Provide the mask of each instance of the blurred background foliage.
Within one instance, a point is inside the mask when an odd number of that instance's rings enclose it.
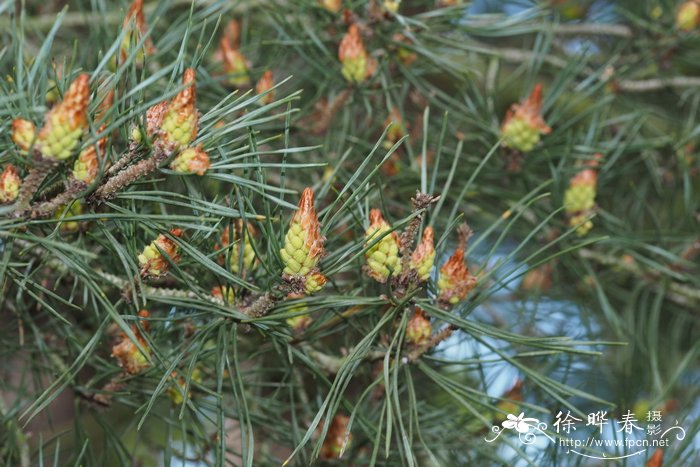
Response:
[[[583,418],[601,409],[618,421],[629,409],[643,422],[651,409],[663,411],[665,428],[680,423],[688,434],[664,450],[664,465],[697,465],[699,457],[700,157],[699,18],[681,23],[679,1],[462,1],[164,0],[144,2],[145,35],[128,36],[128,1],[0,1],[0,165],[13,164],[25,177],[33,163],[11,140],[13,118],[24,117],[38,124],[80,71],[90,73],[92,92],[116,91],[104,131],[91,122],[89,136],[110,135],[101,171],[127,153],[133,127],[143,125],[146,108],[179,92],[183,69],[196,68],[197,107],[202,114],[199,137],[212,163],[205,176],[182,176],[163,166],[101,204],[89,202],[89,192],[75,197],[83,210],[46,218],[17,217],[11,206],[0,207],[1,346],[0,455],[5,465],[309,465],[594,465],[554,444],[527,446],[507,437],[491,445],[483,439],[510,414],[526,413],[550,424],[562,409]],[[436,231],[436,271],[457,247],[457,226],[466,220],[475,233],[467,249],[468,263],[479,284],[467,299],[448,310],[436,304],[437,271],[425,285],[405,297],[362,274],[369,209],[378,207],[399,231],[417,214],[409,202],[417,190],[441,196],[422,219]],[[320,294],[290,301],[279,294],[283,264],[278,253],[300,192],[313,186],[327,253],[320,265],[329,282]],[[502,126],[509,107],[527,98],[538,83],[543,89],[542,117],[551,131],[527,154],[503,145]],[[591,230],[582,236],[564,209],[565,192],[595,154],[600,153]],[[173,228],[181,228],[182,260],[162,280],[141,279],[136,258],[146,244]],[[240,219],[250,222],[257,267],[242,274],[227,265],[236,246],[217,252],[222,230]],[[346,81],[337,49],[352,24],[357,26],[373,71],[358,84]],[[449,327],[455,332],[413,360],[403,339],[415,305],[427,311],[434,333]],[[152,360],[144,371],[127,375],[110,354],[121,333],[143,338]],[[654,465],[653,449],[613,465]],[[69,177],[62,166],[43,183],[44,194]],[[230,287],[236,299],[212,299],[211,287]],[[267,292],[277,298],[259,314],[253,307]],[[269,69],[275,88],[258,84]],[[233,64],[221,42],[235,51]],[[139,324],[140,309],[151,315]]]

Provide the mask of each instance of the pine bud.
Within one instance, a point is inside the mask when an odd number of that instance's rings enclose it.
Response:
[[[39,132],[36,142],[37,146],[45,158],[68,159],[77,145],[87,125],[87,110],[90,94],[88,83],[90,77],[86,74],[81,74],[73,81],[65,94],[62,102],[56,105],[47,113],[45,124]]]
[[[234,229],[234,235],[232,241],[233,243],[230,250],[230,268],[233,273],[237,274],[241,274],[240,266],[241,264],[240,257],[243,228],[243,220],[239,219],[235,222]],[[252,224],[247,223],[246,230],[245,241],[243,245],[243,262],[242,260],[243,271],[249,270],[254,266],[256,257],[254,249],[252,244],[254,236],[256,232]],[[221,245],[217,245],[217,249],[221,249],[226,248],[231,245],[231,241],[228,226],[223,231],[221,237]]]
[[[645,467],[663,467],[664,452],[663,448],[657,448],[647,462]]]
[[[171,163],[170,168],[176,172],[190,174],[194,173],[201,176],[207,171],[210,166],[210,161],[207,153],[202,149],[201,145],[194,148],[187,148],[178,154]]]
[[[396,14],[398,12],[401,2],[401,0],[384,0],[383,5],[384,9],[392,14]]]
[[[211,289],[211,295],[215,298],[219,300],[224,303],[230,304],[234,303],[235,299],[235,293],[233,287],[223,286],[216,286]]]
[[[352,24],[340,43],[338,56],[342,66],[342,73],[348,82],[353,83],[361,83],[368,79],[374,72],[376,68],[376,63],[367,53],[359,28],[356,24]]]
[[[349,422],[349,417],[337,414],[333,419],[331,425],[328,430],[319,454],[321,459],[335,459],[340,457],[340,454],[345,450],[346,445],[350,444],[352,437],[351,433],[347,433],[347,429]]]
[[[97,145],[93,145],[86,148],[80,153],[74,164],[72,173],[74,178],[84,182],[89,185],[95,181],[99,170],[98,150],[103,155],[106,148],[106,138],[101,138],[97,143]]]
[[[12,139],[19,149],[21,154],[27,154],[34,141],[36,129],[33,122],[20,118],[15,118],[12,123]]]
[[[401,271],[401,264],[399,256],[399,238],[396,232],[391,232],[391,226],[383,219],[380,209],[371,209],[369,217],[370,224],[365,233],[365,246],[369,245],[378,238],[383,237],[366,251],[367,266],[366,270],[369,276],[383,284],[390,276],[397,276]]]
[[[520,289],[526,292],[533,292],[540,293],[548,291],[552,285],[552,263],[546,263],[527,272],[524,277],[520,285]]]
[[[267,91],[270,91],[262,97],[259,101],[261,105],[265,105],[270,103],[274,101],[275,97],[275,92],[271,90],[275,84],[274,81],[273,74],[271,70],[266,70],[256,85],[256,94],[260,95]]]
[[[590,219],[591,213],[581,214],[570,217],[569,222],[569,226],[573,228],[575,227],[577,235],[582,237],[588,234],[593,227],[593,223]]]
[[[146,113],[146,132],[148,137],[152,139],[157,136],[157,135],[162,123],[164,115],[168,107],[168,101],[164,101],[151,106]],[[137,126],[133,126],[131,133],[132,140],[138,143],[142,143],[144,138],[142,134],[141,129]]]
[[[592,228],[593,224],[590,218],[595,208],[596,186],[597,180],[597,166],[602,156],[601,154],[596,154],[593,160],[587,163],[588,167],[582,170],[573,177],[564,195],[564,206],[566,213],[569,218],[569,226],[577,228],[577,233],[580,237],[586,235]]]
[[[342,0],[318,0],[319,3],[323,8],[332,13],[337,13],[341,10],[342,6]]]
[[[138,348],[136,344],[125,334],[121,333],[119,342],[112,347],[111,356],[117,359],[120,366],[129,374],[136,374],[150,366],[148,358],[148,354],[144,355]],[[146,341],[142,335],[140,330],[134,325],[130,328],[144,350],[149,353]],[[146,310],[139,311],[139,317],[143,318],[147,318],[150,313]],[[144,331],[148,332],[148,322],[144,320],[140,323]]]
[[[695,0],[690,0],[681,4],[676,15],[676,25],[680,30],[688,32],[696,28],[699,23],[700,25],[700,4]]]
[[[504,121],[501,128],[501,135],[503,139],[503,145],[522,152],[528,152],[532,150],[540,140],[540,135],[551,133],[551,129],[547,126],[542,117],[542,89],[540,84],[537,84],[529,97],[519,104],[513,104],[506,114]]]
[[[434,264],[435,253],[434,244],[434,235],[432,227],[429,226],[425,228],[421,241],[416,248],[413,253],[411,261],[411,268],[415,270],[419,279],[422,281],[428,280]]]
[[[316,272],[307,275],[305,282],[305,290],[308,295],[314,294],[321,290],[326,283],[327,279],[323,274]]]
[[[410,49],[406,47],[398,46],[396,52],[398,59],[406,66],[411,65],[417,58],[417,54]],[[402,33],[397,33],[392,36],[392,40],[396,42],[411,45],[414,43]]]
[[[240,88],[250,85],[250,79],[248,76],[248,62],[235,43],[227,34],[219,42],[219,53],[224,63],[224,71],[229,77],[229,81],[232,85]]]
[[[181,91],[169,102],[165,111],[162,117],[162,122],[160,126],[162,141],[175,150],[179,150],[185,148],[195,139],[198,129],[198,113],[195,107],[196,100],[195,89],[195,83],[196,75],[195,70],[191,68],[187,68],[183,75],[183,85],[187,86]]]
[[[308,308],[305,304],[297,304],[289,310],[289,312],[296,313],[301,313],[296,316],[291,317],[286,319],[286,323],[292,330],[295,335],[307,329],[312,322],[312,318],[306,313]],[[288,299],[300,298],[302,296],[289,296]]]
[[[390,114],[384,122],[385,127],[390,126],[386,134],[386,142],[389,148],[407,134],[407,127],[398,108],[394,107],[391,110]]]
[[[284,273],[290,276],[306,276],[315,268],[324,252],[323,244],[326,238],[321,236],[318,218],[314,206],[314,194],[311,188],[306,188],[301,195],[297,210],[291,220],[285,239],[284,248],[280,250],[280,255],[285,266]]]
[[[55,80],[49,78],[48,83],[47,90],[44,97],[46,105],[49,107],[53,106],[60,98],[59,90]]]
[[[73,172],[73,177],[77,180],[82,181],[89,185],[95,181],[99,170],[99,162],[98,153],[104,157],[107,143],[107,136],[102,136],[95,144],[83,149],[74,163]],[[100,121],[112,105],[113,102],[114,90],[109,91],[100,105],[95,120]],[[106,131],[106,124],[102,124],[98,132],[102,133]]]
[[[174,371],[170,374],[173,380],[173,384],[167,390],[167,394],[175,405],[179,405],[183,403],[185,399],[183,396],[186,390],[186,379],[182,376],[178,376],[178,372]],[[195,367],[192,371],[190,378],[190,381],[198,384],[202,382],[201,372],[199,368]],[[188,398],[191,396],[191,391],[186,394]]]
[[[78,221],[70,220],[72,217],[81,215],[83,211],[83,205],[78,201],[74,201],[67,205],[64,205],[58,208],[53,218],[59,220],[60,230],[63,232],[76,232],[80,226]]]
[[[18,197],[20,189],[21,181],[14,166],[8,164],[0,176],[0,204],[8,204],[14,202]]]
[[[460,301],[465,299],[469,293],[477,285],[477,278],[470,274],[464,258],[464,247],[460,246],[441,268],[438,283],[438,300],[444,304],[455,305]]]
[[[143,0],[134,0],[123,20],[123,28],[126,32],[123,38],[120,48],[120,57],[122,62],[128,58],[131,48],[135,46],[148,32],[148,27],[143,10]],[[146,54],[150,54],[154,52],[155,48],[149,36],[144,42],[143,47]],[[144,55],[144,50],[139,50],[135,58],[137,63],[143,61]]]
[[[429,341],[432,334],[432,327],[428,316],[422,309],[416,308],[415,312],[411,318],[408,321],[406,325],[406,340],[407,344],[417,347],[423,345]]]
[[[160,234],[155,240],[145,247],[142,253],[138,255],[138,260],[141,267],[141,277],[158,277],[166,274],[170,266],[170,262],[163,256],[162,252],[169,257],[170,261],[177,263],[180,258],[179,248],[174,241],[162,234]],[[175,237],[179,237],[183,234],[181,229],[173,229],[169,232]]]

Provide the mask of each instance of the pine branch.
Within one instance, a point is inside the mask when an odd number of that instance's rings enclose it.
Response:
[[[661,293],[665,293],[668,298],[680,305],[693,309],[693,305],[700,304],[700,289],[698,289],[671,281],[666,284],[668,291],[665,290],[664,284],[660,284],[658,280],[661,276],[660,272],[646,269],[641,266],[636,262],[625,261],[617,257],[601,253],[588,249],[582,249],[578,251],[582,258],[588,259],[596,262],[602,265],[621,270],[647,283],[653,289]]]

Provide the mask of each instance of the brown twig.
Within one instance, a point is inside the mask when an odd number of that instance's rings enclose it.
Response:
[[[59,159],[45,158],[39,153],[35,151],[34,156],[34,164],[30,169],[26,177],[23,179],[16,205],[18,210],[17,215],[21,216],[39,187],[46,177],[59,163]]]
[[[121,189],[129,185],[144,176],[156,170],[161,163],[168,159],[170,153],[163,150],[156,150],[152,156],[128,167],[105,181],[93,194],[89,199],[89,203],[99,203],[107,200],[111,198]]]
[[[54,214],[58,209],[77,198],[79,194],[87,189],[87,185],[85,182],[71,178],[67,189],[50,200],[43,202],[34,204],[26,213],[33,218],[48,217]]]

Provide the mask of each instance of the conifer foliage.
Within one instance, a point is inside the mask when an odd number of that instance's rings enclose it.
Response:
[[[0,1],[0,341],[0,462],[4,465],[519,465],[579,465],[584,460],[555,443],[534,447],[517,439],[525,420],[547,421],[549,436],[563,437],[551,423],[562,410],[580,418],[603,409],[612,420],[663,412],[662,429],[678,423],[689,435],[635,459],[649,466],[699,464],[692,434],[699,430],[700,190],[699,2],[464,2],[457,0],[245,0]],[[485,440],[502,428],[518,429],[494,442]]]

